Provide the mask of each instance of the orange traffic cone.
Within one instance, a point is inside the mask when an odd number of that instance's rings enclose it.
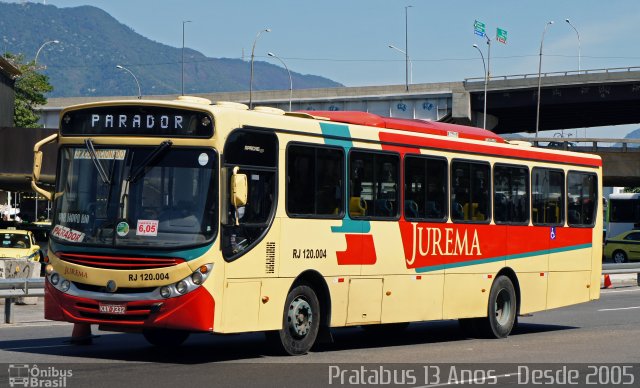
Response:
[[[73,328],[72,335],[69,341],[71,344],[80,345],[88,345],[92,343],[91,325],[84,323],[75,323]]]
[[[605,274],[604,277],[604,287],[602,288],[612,288],[612,283],[608,274]]]

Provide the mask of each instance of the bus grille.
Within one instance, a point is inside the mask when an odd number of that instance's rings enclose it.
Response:
[[[83,266],[103,269],[126,270],[131,270],[154,269],[174,266],[184,262],[186,260],[179,258],[160,258],[138,257],[105,256],[67,253],[59,253],[58,257],[64,261]]]

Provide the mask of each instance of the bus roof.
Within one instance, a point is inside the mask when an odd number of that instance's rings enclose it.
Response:
[[[481,128],[445,123],[419,119],[408,119],[385,117],[370,113],[357,111],[298,111],[317,117],[325,118],[331,121],[352,124],[370,126],[379,128],[394,129],[433,135],[437,135],[455,137],[501,143],[506,143],[504,139],[492,132]]]

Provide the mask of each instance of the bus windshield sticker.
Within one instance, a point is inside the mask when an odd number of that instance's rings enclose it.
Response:
[[[125,237],[129,232],[129,226],[127,222],[119,222],[116,227],[117,235],[121,237]]]
[[[97,159],[106,160],[125,160],[126,150],[120,149],[95,149]],[[90,153],[85,149],[74,149],[74,159],[91,159]]]
[[[209,158],[207,154],[205,153],[201,153],[198,158],[198,163],[202,166],[206,166],[209,160]]]
[[[82,242],[86,234],[60,225],[56,225],[51,231],[51,235],[59,239],[72,242]]]
[[[158,226],[159,220],[138,220],[136,230],[136,236],[157,236],[158,230]]]

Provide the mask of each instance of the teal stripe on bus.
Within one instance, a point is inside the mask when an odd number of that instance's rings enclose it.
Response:
[[[542,256],[542,255],[558,253],[591,248],[593,244],[579,244],[581,245],[570,246],[559,248],[529,252],[519,254],[502,256],[498,257],[454,263],[431,266],[416,268],[416,272],[421,273],[461,267],[491,263],[495,262],[519,259],[529,257]]]

